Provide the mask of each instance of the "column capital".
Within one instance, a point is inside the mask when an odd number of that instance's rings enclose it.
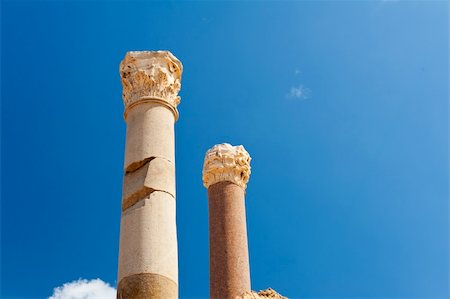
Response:
[[[131,108],[139,104],[147,102],[155,102],[163,105],[172,110],[177,121],[178,115],[177,107],[180,102],[178,94],[181,87],[181,76],[183,68],[181,63],[173,54],[168,51],[131,51],[126,54],[120,65],[120,73],[123,89],[123,98],[125,109],[124,115],[126,120],[127,113]]]
[[[250,163],[251,157],[242,145],[237,146],[233,146],[227,143],[219,144],[214,146],[206,152],[202,175],[204,186],[207,188],[216,183],[223,181],[228,181],[240,186],[245,190],[251,171]]]

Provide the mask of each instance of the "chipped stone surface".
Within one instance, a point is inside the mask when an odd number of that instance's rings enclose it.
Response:
[[[233,146],[227,143],[223,143],[214,146],[208,150],[205,156],[203,171],[202,176],[204,185],[206,188],[218,182],[227,181],[234,183],[241,187],[245,190],[251,172],[250,163],[251,158],[248,153],[242,145],[237,146]]]
[[[240,296],[238,296],[234,299],[270,299],[268,298],[275,299],[288,299],[288,298],[281,295],[271,288],[267,288],[269,289],[258,291],[260,292],[250,291],[246,292]]]
[[[139,101],[146,98],[154,98],[165,102],[176,110],[177,106],[180,102],[180,97],[177,95],[181,87],[181,76],[183,68],[181,62],[172,54],[168,51],[129,51],[126,55],[120,65],[120,72],[123,88],[123,99],[126,111]]]
[[[148,161],[138,169],[133,172],[129,173],[124,176],[122,198],[122,210],[125,210],[149,194],[154,191],[161,191],[169,193],[175,199],[175,165],[169,161],[162,158],[155,158]]]

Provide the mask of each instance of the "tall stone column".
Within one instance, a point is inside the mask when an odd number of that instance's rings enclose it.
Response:
[[[203,178],[204,186],[208,189],[209,215],[210,259],[210,299],[234,299],[246,292],[251,290],[245,208],[245,191],[250,173],[250,162],[251,158],[243,146],[232,146],[227,143],[216,145],[206,152],[203,170]]]
[[[123,88],[123,99],[125,107],[124,117],[127,124],[120,236],[117,299],[158,298],[170,299],[178,297],[178,263],[176,225],[174,123],[178,117],[177,105],[181,102],[178,93],[181,86],[182,63],[168,51],[143,51],[141,52],[128,52],[120,65],[120,72]]]

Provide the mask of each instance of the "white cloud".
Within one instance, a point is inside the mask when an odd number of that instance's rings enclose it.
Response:
[[[298,85],[300,86],[292,86],[289,92],[286,96],[289,98],[306,99],[308,99],[309,98],[311,93],[310,89],[307,88],[302,85]]]
[[[85,279],[79,279],[79,280],[66,283],[61,286],[54,288],[53,293],[54,294],[47,299],[116,299],[116,290],[107,283],[99,279],[94,279],[89,281]]]

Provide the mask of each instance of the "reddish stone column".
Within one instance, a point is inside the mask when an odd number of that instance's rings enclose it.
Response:
[[[228,144],[220,144],[213,147],[206,153],[203,171],[203,183],[208,190],[209,204],[209,227],[210,249],[210,299],[232,299],[246,292],[251,290],[245,208],[245,191],[250,173],[250,162],[251,158],[243,146],[232,146]]]

